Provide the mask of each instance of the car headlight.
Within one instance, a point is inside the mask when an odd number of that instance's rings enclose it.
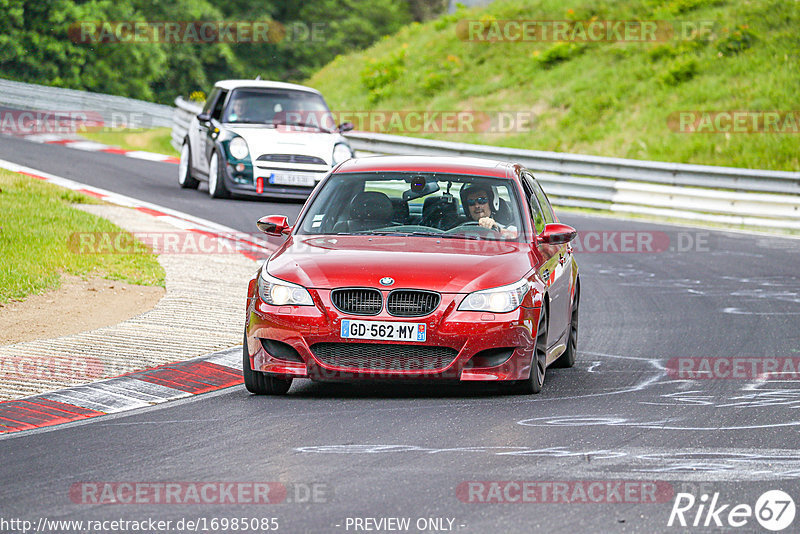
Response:
[[[266,265],[262,268],[258,286],[260,299],[269,304],[278,306],[289,305],[296,305],[301,306],[314,305],[309,292],[301,286],[294,284],[272,277],[267,273]]]
[[[231,156],[237,159],[243,159],[247,156],[249,152],[247,144],[242,137],[235,137],[230,141],[228,146],[229,152]]]
[[[350,147],[343,143],[337,143],[334,148],[332,158],[334,166],[353,157]]]
[[[463,300],[458,309],[462,311],[480,311],[498,313],[504,313],[512,311],[518,307],[529,290],[529,286],[527,280],[523,279],[513,284],[471,293]]]

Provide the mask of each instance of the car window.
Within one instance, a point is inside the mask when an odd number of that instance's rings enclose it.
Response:
[[[217,100],[214,105],[211,117],[216,120],[220,120],[222,115],[223,108],[228,91],[226,90],[220,90]]]
[[[273,89],[242,88],[234,90],[222,121],[228,123],[251,123],[281,125],[294,125],[310,127],[328,131],[332,131],[335,127],[334,120],[324,100],[320,95],[304,91]]]
[[[382,233],[477,239],[518,239],[522,226],[515,184],[512,180],[459,175],[445,175],[430,173],[344,173],[332,175],[323,185],[298,225],[299,233],[316,234],[378,234]]]
[[[202,113],[210,114],[212,106],[216,101],[216,99],[220,92],[220,88],[214,87],[211,93],[208,97],[204,104],[203,108]]]
[[[549,201],[539,183],[531,176],[531,181],[534,193],[539,201],[546,223],[551,223],[555,222],[555,214]]]
[[[544,229],[546,222],[546,218],[535,193],[536,188],[534,187],[535,183],[531,175],[526,172],[522,173],[523,183],[523,187],[526,194],[531,215],[534,224],[536,235],[540,234]]]

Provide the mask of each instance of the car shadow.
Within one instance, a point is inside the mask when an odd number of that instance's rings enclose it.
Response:
[[[339,398],[343,399],[372,398],[378,399],[385,398],[461,398],[490,397],[510,395],[519,396],[513,385],[506,383],[467,383],[457,382],[385,381],[375,380],[351,382],[320,382],[308,380],[295,380],[289,393],[289,397],[306,398]]]

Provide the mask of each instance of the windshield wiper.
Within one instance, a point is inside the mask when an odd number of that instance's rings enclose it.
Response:
[[[413,231],[415,232],[410,232],[406,235],[413,236],[436,237],[440,237],[444,236],[444,232],[433,232]]]
[[[472,234],[449,234],[445,233],[443,234],[436,234],[435,233],[436,237],[441,237],[449,239],[462,239],[479,240],[483,239],[480,236]]]
[[[330,130],[325,129],[320,126],[321,125],[302,122],[294,122],[290,123],[284,122],[279,123],[275,123],[273,124],[288,126],[292,126],[307,127],[317,129],[318,131],[322,131],[328,133],[334,133]]]
[[[366,235],[389,236],[407,236],[412,234],[405,232],[376,231],[368,230],[362,230],[364,231],[350,232],[336,235]]]
[[[276,125],[271,122],[253,120],[243,119],[238,119],[234,121],[229,121],[228,124],[261,124],[265,126],[265,127],[276,128]]]
[[[401,232],[379,231],[364,230],[364,231],[355,232],[344,234],[336,234],[339,235],[366,235],[389,236],[423,237],[430,237],[450,239],[466,239],[477,240],[481,239],[479,236],[466,234],[448,234],[441,232],[422,232],[418,231],[412,232]]]

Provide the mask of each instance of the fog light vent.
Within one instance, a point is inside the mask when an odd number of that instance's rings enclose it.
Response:
[[[303,363],[304,362],[298,352],[291,346],[285,343],[273,340],[261,338],[260,341],[265,351],[275,358],[287,361]]]

